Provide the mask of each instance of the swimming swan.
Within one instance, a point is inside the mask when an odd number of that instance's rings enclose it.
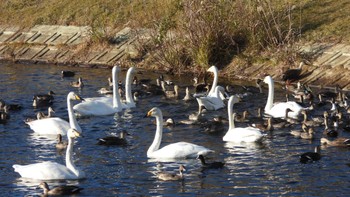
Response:
[[[204,106],[206,109],[211,111],[220,109],[225,107],[225,105],[223,101],[220,97],[220,93],[224,92],[224,88],[221,86],[217,86],[215,89],[214,94],[213,94],[210,96],[196,98],[197,101],[199,106]]]
[[[248,142],[248,143],[252,142],[256,142],[261,140],[263,136],[260,130],[256,128],[252,127],[235,127],[234,123],[234,119],[235,113],[231,112],[234,110],[232,110],[234,102],[234,96],[231,96],[228,103],[228,108],[229,124],[229,128],[227,132],[223,138],[223,141],[233,142],[237,143],[244,142]]]
[[[118,74],[120,71],[120,67],[118,66],[114,66],[112,70],[113,90],[113,96],[112,98],[108,97],[102,97],[86,98],[85,101],[74,106],[73,108],[76,114],[80,116],[96,116],[109,115],[122,111],[122,105],[118,91]]]
[[[34,132],[43,135],[58,135],[56,134],[66,135],[69,128],[73,128],[81,132],[82,130],[79,125],[74,115],[71,100],[83,100],[81,97],[73,92],[70,92],[67,96],[67,105],[69,120],[69,124],[67,121],[57,117],[43,118],[36,120],[26,122]]]
[[[274,103],[274,82],[271,76],[267,76],[264,78],[264,82],[268,84],[269,89],[267,101],[265,108],[265,113],[275,118],[285,118],[285,113],[287,108],[291,108],[289,109],[293,110],[289,112],[288,117],[295,119],[300,115],[301,111],[306,109],[304,108],[297,103],[293,101],[284,102]]]
[[[38,163],[26,165],[19,165],[17,164],[13,165],[14,171],[20,173],[21,177],[26,178],[40,180],[51,180],[74,179],[81,179],[85,178],[85,173],[81,171],[75,166],[72,158],[74,141],[75,138],[80,136],[80,134],[77,130],[70,128],[67,133],[68,141],[68,146],[66,152],[66,166],[55,162],[49,161]]]
[[[163,117],[162,113],[160,109],[156,107],[154,107],[147,113],[147,117],[152,116],[156,118],[157,127],[155,136],[154,140],[152,144],[149,148],[147,152],[147,157],[150,158],[166,159],[183,158],[195,158],[199,155],[206,155],[209,153],[214,152],[214,151],[207,148],[190,143],[185,142],[181,142],[173,143],[163,147],[163,148],[159,149],[161,143],[163,128]]]

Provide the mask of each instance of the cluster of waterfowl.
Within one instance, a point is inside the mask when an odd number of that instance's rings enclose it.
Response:
[[[316,145],[315,152],[308,152],[300,155],[300,163],[307,163],[321,160],[320,145],[350,147],[350,139],[341,136],[348,126],[348,119],[343,115],[343,111],[347,111],[346,95],[340,90],[334,94],[319,91],[319,102],[315,102],[311,94],[315,94],[306,86],[301,84],[292,91],[295,98],[301,98],[301,102],[289,101],[274,103],[274,81],[271,76],[267,76],[262,80],[257,81],[257,90],[244,92],[239,94],[233,94],[230,86],[223,87],[218,85],[218,69],[213,65],[208,71],[214,73],[214,80],[211,85],[204,83],[200,84],[196,78],[193,88],[195,92],[190,95],[190,89],[186,86],[186,94],[183,98],[184,101],[189,102],[196,100],[198,105],[198,111],[181,121],[176,122],[176,124],[191,124],[203,126],[208,133],[226,132],[222,138],[222,142],[243,143],[260,143],[264,141],[264,137],[275,129],[286,127],[290,127],[290,134],[305,140],[313,140],[317,138],[319,128],[324,126],[322,136]],[[140,95],[147,96],[162,95],[168,99],[180,99],[179,86],[165,81],[161,76],[157,80],[157,84],[153,85],[148,81],[142,81],[132,76],[135,72],[135,68],[131,67],[127,72],[125,86],[125,101],[121,97],[122,92],[118,78],[120,71],[120,66],[114,66],[112,70],[112,90],[105,88],[113,95],[89,98],[82,98],[77,94],[71,91],[67,96],[68,122],[58,117],[51,116],[53,111],[50,107],[47,115],[38,112],[37,119],[25,121],[35,133],[42,135],[56,135],[58,139],[57,149],[66,149],[66,166],[50,161],[26,165],[13,165],[14,170],[25,178],[43,180],[76,179],[86,178],[85,173],[76,167],[72,159],[74,139],[82,135],[82,130],[78,124],[77,117],[86,116],[108,116],[136,106],[135,100],[142,99]],[[205,156],[216,152],[207,147],[187,142],[177,142],[161,147],[163,127],[175,124],[173,119],[164,122],[161,108],[155,107],[147,112],[146,117],[156,117],[156,130],[153,142],[145,153],[148,158],[159,159],[184,159],[197,158],[201,163],[203,169],[220,169],[226,165],[222,162],[213,162],[209,163],[205,161]],[[267,83],[269,91],[264,111],[266,118],[262,117],[262,109],[258,107],[258,116],[250,117],[251,113],[247,110],[239,117],[234,105],[244,100],[247,95],[262,93],[261,82]],[[127,145],[126,132],[121,132],[119,136],[109,136],[98,139],[97,145]],[[156,174],[160,180],[180,180],[184,179],[185,166],[180,165],[178,174],[174,174],[163,172]],[[52,104],[54,92],[50,91],[48,95],[35,95],[33,101],[33,107]],[[212,121],[208,120],[206,116],[212,112],[226,107],[228,120],[221,116],[216,118]],[[7,118],[8,112],[6,105],[1,104],[1,121]],[[39,185],[44,189],[46,195],[55,190],[49,190],[46,182]],[[79,192],[82,188],[67,187],[71,194]],[[70,85],[76,87],[83,87],[82,79],[80,77],[78,82]],[[315,113],[315,109],[324,110],[323,116]],[[71,100],[78,100],[83,101],[73,106]],[[62,136],[67,136],[69,142],[62,141]],[[330,107],[325,103],[324,99],[329,99]],[[235,122],[241,122],[240,127],[235,127]],[[173,90],[166,89],[168,85],[173,86]],[[289,92],[291,84],[286,84]],[[132,83],[136,89],[131,91]],[[228,124],[228,131],[224,128]],[[333,125],[328,124],[331,120]],[[285,75],[283,80],[287,80]]]

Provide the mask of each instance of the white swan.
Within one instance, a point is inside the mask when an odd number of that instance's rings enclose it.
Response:
[[[220,94],[225,91],[223,87],[221,86],[217,86],[215,89],[214,94],[213,94],[210,96],[196,98],[197,101],[199,106],[204,106],[206,109],[211,111],[220,109],[225,107],[225,105],[223,101],[220,97]]]
[[[86,98],[85,101],[74,106],[73,109],[74,109],[76,114],[80,116],[97,116],[114,114],[114,113],[122,111],[122,105],[118,91],[118,74],[120,71],[120,67],[118,66],[114,66],[112,70],[113,92],[113,96],[112,98],[108,97],[100,97]]]
[[[133,99],[133,97],[131,89],[131,85],[133,81],[132,75],[135,71],[135,67],[130,67],[127,72],[126,77],[125,89],[126,91],[126,101],[122,106],[122,108],[132,108],[136,107],[136,105]]]
[[[80,134],[77,130],[70,128],[67,133],[68,140],[68,144],[66,152],[66,166],[58,163],[49,161],[38,163],[26,165],[19,165],[17,164],[13,165],[14,171],[20,173],[21,177],[26,178],[40,180],[50,180],[73,179],[81,179],[85,178],[85,173],[81,171],[75,166],[72,158],[74,139],[75,138],[80,136]]]
[[[77,121],[73,112],[73,108],[72,105],[71,100],[83,100],[81,97],[73,92],[70,92],[67,96],[67,105],[69,120],[69,124],[67,121],[57,117],[53,117],[36,120],[28,122],[26,122],[34,132],[43,135],[53,135],[57,136],[57,134],[66,135],[69,128],[73,128],[81,132],[82,130]]]
[[[147,113],[147,117],[152,116],[156,118],[157,127],[155,136],[154,140],[152,144],[149,148],[147,152],[147,157],[150,158],[164,159],[185,158],[195,158],[199,155],[206,155],[209,153],[214,152],[214,151],[207,148],[190,143],[185,142],[181,142],[173,143],[163,147],[163,148],[159,149],[161,143],[163,128],[163,117],[162,113],[160,109],[156,107],[154,107]]]
[[[285,113],[287,108],[289,108],[293,111],[288,112],[288,117],[290,117],[294,119],[298,117],[303,109],[304,110],[306,109],[304,108],[297,103],[293,101],[283,102],[277,103],[273,103],[274,101],[274,82],[271,76],[267,76],[264,78],[264,82],[268,84],[268,89],[269,87],[267,102],[265,108],[265,113],[275,118],[285,118]]]
[[[229,124],[229,128],[227,132],[223,138],[223,141],[233,142],[238,143],[245,142],[249,143],[252,142],[256,142],[261,140],[263,136],[260,130],[256,128],[252,127],[235,127],[234,123],[234,119],[235,113],[232,112],[233,105],[235,101],[235,100],[234,96],[231,96],[228,103],[228,108]]]

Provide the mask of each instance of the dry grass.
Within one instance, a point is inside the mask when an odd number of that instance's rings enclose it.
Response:
[[[23,27],[30,27],[37,24],[72,25],[83,26],[87,25],[92,27],[92,42],[103,43],[108,43],[109,39],[117,31],[126,26],[147,28],[154,29],[154,43],[144,48],[153,52],[153,60],[164,66],[173,72],[190,68],[204,69],[210,65],[215,64],[222,68],[228,65],[237,57],[242,59],[243,64],[252,64],[267,59],[275,64],[292,64],[299,58],[294,46],[294,42],[339,42],[350,43],[350,26],[348,26],[350,5],[349,0],[324,0],[320,1],[308,0],[238,0],[234,1],[218,0],[203,0],[199,1],[183,0],[154,0],[150,1],[138,0],[29,0],[3,0],[0,6],[0,24],[7,25],[17,25]],[[176,37],[169,37],[169,35],[176,35]]]

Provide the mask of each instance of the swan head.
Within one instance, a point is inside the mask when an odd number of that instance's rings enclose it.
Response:
[[[119,65],[115,65],[112,70],[112,72],[120,72],[121,70],[120,66]]]
[[[162,113],[160,109],[156,107],[153,108],[149,111],[148,112],[146,116],[148,117],[153,116],[154,117],[158,116],[162,116]]]
[[[81,137],[82,136],[80,132],[75,129],[71,128],[70,128],[67,133],[67,136],[70,138],[74,138],[72,139],[79,137]]]
[[[135,67],[130,67],[129,70],[130,73],[135,73],[135,69],[136,71]]]
[[[77,94],[73,92],[71,92],[68,94],[68,98],[71,100],[79,100],[84,101],[84,99]]]
[[[240,102],[241,100],[238,96],[234,95],[230,96],[230,97],[228,102],[231,103],[232,101],[232,104],[235,104]]]
[[[272,77],[270,76],[266,76],[263,81],[264,83],[268,83],[267,84],[272,82]]]
[[[52,107],[49,107],[48,110],[49,113],[55,113],[55,112]]]
[[[214,66],[212,66],[206,71],[208,72],[212,72],[213,73],[218,72],[218,71],[217,67],[213,65]]]

